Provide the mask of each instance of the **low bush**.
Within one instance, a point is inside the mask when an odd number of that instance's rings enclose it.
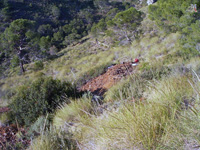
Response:
[[[71,84],[66,82],[62,82],[59,80],[55,80],[50,77],[46,78],[40,78],[32,83],[31,85],[25,85],[21,87],[17,90],[15,95],[13,98],[12,103],[8,106],[12,109],[10,116],[13,121],[17,121],[20,125],[24,125],[28,126],[34,122],[36,121],[39,116],[44,115],[48,113],[53,113],[54,111],[57,107],[58,106],[65,101],[65,97],[72,97],[76,94]]]

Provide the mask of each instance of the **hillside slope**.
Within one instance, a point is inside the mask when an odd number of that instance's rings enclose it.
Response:
[[[91,30],[90,34],[63,49],[50,58],[30,63],[24,65],[26,72],[21,74],[19,66],[6,70],[6,75],[0,79],[0,106],[3,113],[0,112],[0,128],[4,134],[4,129],[12,129],[13,125],[15,130],[13,138],[15,148],[28,149],[32,150],[57,149],[105,150],[114,149],[190,149],[195,150],[200,147],[200,137],[198,131],[200,129],[199,120],[200,110],[199,106],[200,86],[200,64],[199,55],[194,49],[194,41],[183,45],[184,37],[190,39],[193,32],[197,32],[194,35],[195,42],[198,42],[198,36],[199,30],[195,28],[198,24],[198,20],[185,23],[181,20],[184,25],[195,30],[188,32],[186,27],[181,28],[175,19],[167,18],[165,19],[167,27],[159,22],[160,16],[165,17],[164,13],[159,15],[154,12],[152,6],[158,9],[165,4],[172,4],[167,0],[163,5],[159,2],[150,6],[144,7],[137,11],[132,8],[118,13],[114,13],[115,16],[107,22],[105,30],[101,30],[102,20],[94,26],[96,36]],[[132,27],[124,29],[130,22],[123,24],[117,21],[121,13],[126,13],[132,10],[134,12],[140,11],[142,18],[137,19],[142,22],[134,22],[134,30]],[[4,141],[0,146],[5,149],[14,146],[8,141]],[[139,58],[139,63],[135,66],[131,65],[135,58]],[[183,11],[182,16],[187,15],[187,12]],[[17,131],[23,128],[23,134]],[[23,146],[23,140],[19,141],[23,138],[26,143]],[[166,6],[166,12],[170,10]],[[181,0],[176,0],[177,4]],[[16,124],[17,128],[12,124]]]

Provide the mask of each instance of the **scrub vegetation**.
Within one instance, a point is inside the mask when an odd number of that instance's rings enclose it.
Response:
[[[141,149],[186,149],[198,149],[200,145],[199,131],[200,127],[200,73],[199,46],[200,40],[199,35],[200,29],[199,12],[200,2],[196,0],[189,0],[185,1],[179,0],[159,0],[155,3],[148,6],[146,0],[119,1],[115,0],[66,0],[60,1],[54,0],[32,1],[2,0],[0,4],[0,136],[0,149],[59,150],[57,149],[76,150]],[[196,4],[197,10],[192,9],[191,4]],[[140,62],[133,63],[136,57]],[[86,90],[82,90],[87,83]],[[98,90],[92,91],[92,87]]]

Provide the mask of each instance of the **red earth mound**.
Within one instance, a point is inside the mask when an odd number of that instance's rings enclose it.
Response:
[[[95,78],[88,82],[84,85],[81,87],[81,91],[89,91],[93,93],[94,94],[99,95],[103,95],[109,88],[122,79],[122,78],[127,76],[133,73],[135,69],[135,66],[132,65],[134,64],[130,62],[126,62],[126,63],[114,65],[114,66],[109,67],[107,71],[103,74]]]

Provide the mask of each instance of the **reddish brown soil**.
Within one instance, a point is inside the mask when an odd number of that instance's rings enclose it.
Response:
[[[135,67],[131,65],[133,64],[129,62],[121,64],[119,64],[115,65],[110,68],[103,74],[95,78],[88,82],[84,85],[81,87],[81,91],[89,91],[93,93],[93,94],[102,95],[111,87],[116,83],[122,79],[122,78],[127,76],[133,73],[135,69]]]
[[[30,141],[25,139],[26,138],[17,138],[16,134],[20,131],[21,135],[21,137],[24,137],[26,133],[24,129],[22,128],[18,129],[16,125],[13,125],[9,126],[0,126],[0,149],[4,150],[9,149],[8,145],[12,147],[13,148],[15,147],[16,143],[19,143],[25,147],[27,147],[30,143]]]

